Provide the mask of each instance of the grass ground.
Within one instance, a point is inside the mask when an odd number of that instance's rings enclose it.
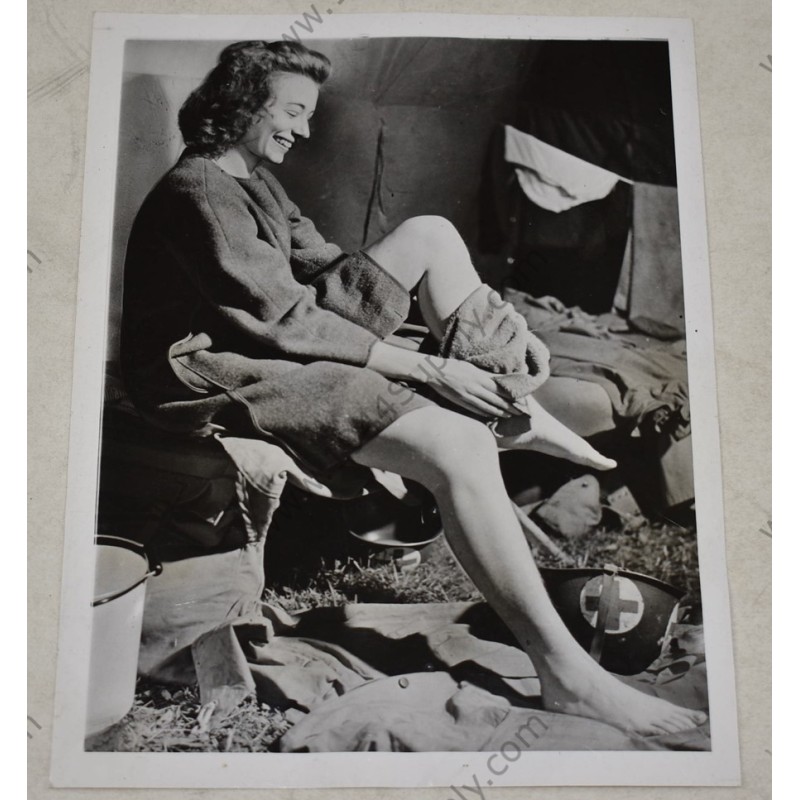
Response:
[[[481,595],[458,565],[441,537],[426,552],[424,562],[411,571],[399,570],[393,563],[383,564],[368,552],[338,557],[296,559],[294,569],[276,573],[266,591],[264,599],[291,612],[324,606],[339,606],[349,603],[422,603],[481,600]],[[140,680],[133,709],[119,725],[87,742],[87,749],[98,750],[168,752],[266,752],[292,724],[293,710],[272,708],[253,699],[247,700],[219,727],[211,731],[201,709],[196,687],[174,688]],[[574,558],[576,566],[600,567],[609,562],[628,570],[643,573],[671,583],[685,591],[684,605],[693,611],[693,621],[699,621],[700,600],[695,528],[665,521],[632,529],[624,527],[600,529],[584,538],[558,541],[563,550]],[[540,566],[563,567],[554,557],[539,550],[535,556]]]
[[[349,603],[417,603],[482,600],[481,595],[454,559],[441,537],[431,546],[422,564],[410,571],[402,571],[390,564],[380,564],[371,558],[322,561],[313,569],[303,574],[294,574],[290,580],[267,589],[266,600],[293,612],[320,606],[337,606]],[[573,558],[576,566],[599,567],[611,562],[623,569],[646,574],[672,584],[686,591],[685,605],[697,606],[700,601],[695,529],[665,523],[646,526],[636,531],[602,529],[582,539],[558,541],[561,549]],[[537,564],[544,567],[565,566],[557,558],[540,550],[536,555]]]

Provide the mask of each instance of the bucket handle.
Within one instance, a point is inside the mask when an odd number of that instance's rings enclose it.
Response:
[[[142,577],[130,586],[116,592],[93,600],[91,606],[96,607],[108,603],[126,594],[139,586],[149,578],[160,574],[163,570],[163,566],[159,561],[151,566],[145,547],[140,543],[126,538],[102,534],[95,537],[95,544],[106,544],[124,547],[141,555],[146,561],[148,569]]]

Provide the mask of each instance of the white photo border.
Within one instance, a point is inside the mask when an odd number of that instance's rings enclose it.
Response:
[[[488,753],[171,754],[87,752],[83,749],[90,645],[95,521],[120,108],[125,41],[133,39],[195,41],[280,38],[297,20],[291,16],[153,15],[96,14],[94,22],[77,309],[70,448],[51,779],[59,787],[267,788],[473,786],[476,778],[486,786]],[[692,23],[685,19],[497,16],[444,14],[335,14],[301,38],[306,41],[367,36],[571,40],[660,40],[669,42],[690,384],[699,559],[704,612],[707,655],[712,749],[708,752],[525,752],[504,775],[493,777],[494,786],[686,785],[731,787],[741,782],[722,500],[722,482],[701,145]]]

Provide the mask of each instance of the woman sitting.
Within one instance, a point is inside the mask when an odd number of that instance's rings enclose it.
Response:
[[[496,373],[463,359],[427,356],[382,341],[407,318],[412,289],[432,335],[443,342],[464,304],[485,302],[487,314],[499,313],[472,266],[466,247],[452,225],[439,217],[414,217],[359,253],[348,255],[324,240],[290,200],[268,168],[283,161],[299,137],[307,139],[320,88],[330,73],[328,59],[293,42],[240,42],[224,49],[217,65],[182,107],[178,121],[188,149],[147,197],[133,225],[126,259],[121,357],[125,380],[136,405],[156,425],[196,435],[222,430],[234,435],[277,439],[306,467],[322,473],[348,461],[400,474],[429,488],[435,497],[452,550],[483,595],[510,628],[536,668],[546,709],[594,718],[642,734],[672,732],[699,724],[706,716],[637,692],[603,670],[572,638],[550,602],[506,493],[499,468],[498,448],[532,448],[603,470],[615,465],[546,413],[530,394],[515,398]],[[465,329],[481,337],[484,325]]]

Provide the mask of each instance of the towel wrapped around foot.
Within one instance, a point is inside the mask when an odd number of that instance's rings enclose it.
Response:
[[[528,329],[526,320],[494,290],[484,284],[470,294],[448,320],[444,336],[436,353],[441,357],[462,360],[496,375],[495,380],[500,390],[510,398],[524,414],[508,418],[500,418],[489,424],[501,449],[520,449],[531,450],[571,461],[591,469],[608,470],[617,466],[615,461],[603,455],[564,425],[538,403],[531,394],[549,378],[549,350]]]
[[[497,374],[496,383],[510,398],[517,400],[535,391],[549,376],[549,352],[543,343],[529,331],[524,317],[487,284],[481,284],[448,319],[444,337],[439,344],[437,356],[465,361],[487,371]]]

